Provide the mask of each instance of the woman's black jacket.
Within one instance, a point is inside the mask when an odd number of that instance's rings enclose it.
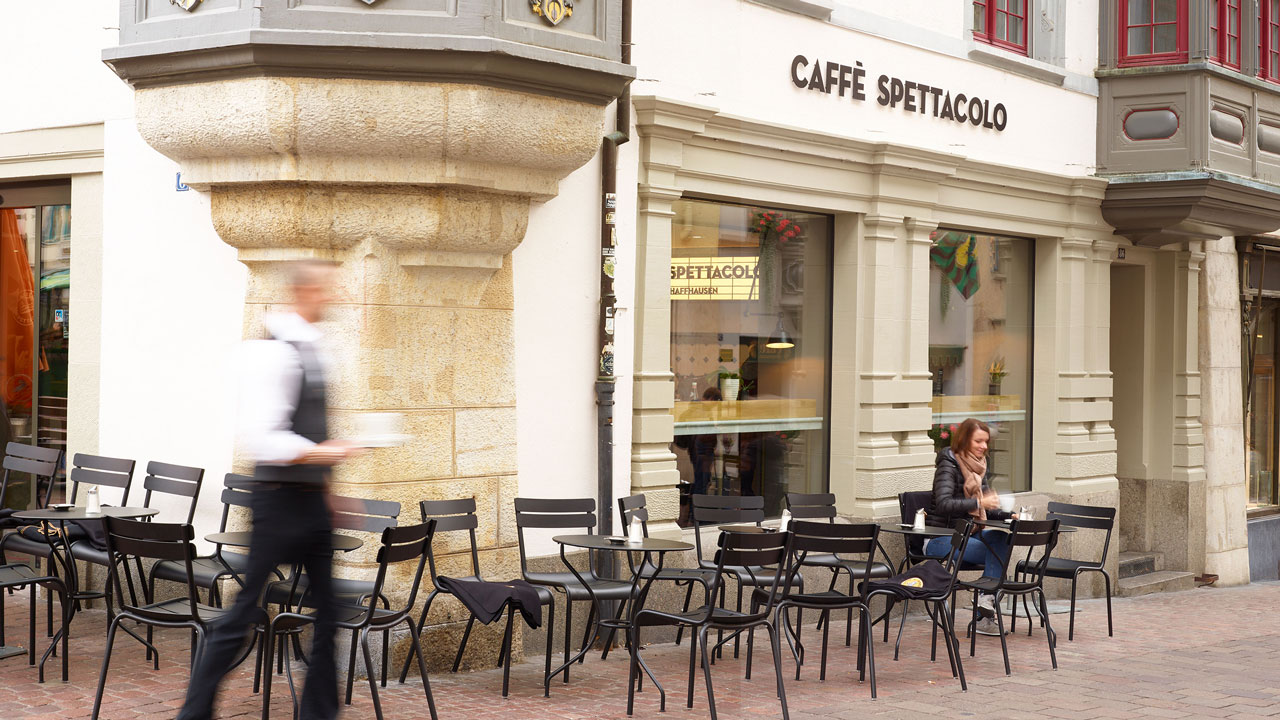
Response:
[[[950,448],[944,448],[937,454],[933,487],[933,503],[931,508],[927,510],[926,521],[928,525],[936,527],[952,527],[955,520],[964,518],[978,508],[978,499],[965,497],[963,475],[959,464]],[[1006,520],[1011,515],[997,508],[987,511],[988,518],[994,520]],[[987,475],[983,480],[983,491],[990,490],[991,467],[989,463]]]

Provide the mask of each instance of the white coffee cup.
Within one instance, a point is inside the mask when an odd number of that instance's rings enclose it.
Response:
[[[1014,511],[1014,498],[1010,495],[1001,495],[999,498],[999,502],[1001,510],[1007,513]]]

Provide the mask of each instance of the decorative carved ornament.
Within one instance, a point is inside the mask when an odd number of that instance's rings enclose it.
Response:
[[[531,9],[534,14],[540,16],[553,26],[557,25],[566,18],[571,17],[573,10],[573,3],[569,0],[529,0]]]

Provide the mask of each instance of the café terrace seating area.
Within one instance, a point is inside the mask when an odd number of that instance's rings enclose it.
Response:
[[[555,717],[558,698],[592,694],[600,714],[652,716],[665,710],[739,718],[746,697],[756,712],[789,719],[799,685],[807,708],[815,682],[853,703],[909,691],[923,680],[962,694],[991,677],[1070,667],[1081,660],[1075,638],[1095,648],[1115,633],[1110,597],[1091,603],[1078,622],[1074,580],[1082,573],[1103,573],[1114,519],[1114,509],[1051,503],[1046,517],[1005,522],[964,519],[947,528],[925,524],[915,511],[929,502],[917,492],[900,496],[900,523],[849,523],[838,517],[833,495],[790,493],[782,521],[766,521],[763,497],[695,495],[691,498],[692,539],[650,537],[643,494],[619,499],[616,508],[600,508],[592,498],[515,498],[521,577],[494,577],[479,562],[474,498],[422,501],[418,507],[351,497],[332,499],[335,554],[377,547],[367,578],[337,580],[344,702],[364,706],[374,718],[458,716],[455,694],[491,704],[512,698],[537,699],[538,712]],[[77,694],[91,717],[116,717],[127,708],[119,693],[161,676],[178,689],[244,570],[252,532],[228,531],[228,518],[248,505],[253,478],[231,474],[214,481],[199,467],[61,452],[10,444],[0,494],[25,481],[35,489],[33,507],[0,516],[0,673],[11,680],[20,664],[36,686],[66,684],[60,695]],[[286,716],[297,697],[296,665],[304,663],[313,614],[302,569],[282,566],[262,597],[264,612],[226,683],[229,703],[253,702],[262,718]],[[478,586],[524,580],[530,592],[513,595],[485,618],[471,608],[462,637],[432,632],[431,606],[444,594],[465,602]],[[982,579],[960,559],[979,528],[1009,533],[1005,577]],[[478,619],[503,628],[494,672],[458,673]],[[199,555],[192,521],[197,499],[212,489],[224,505],[218,532],[201,536],[215,551]],[[1102,558],[1065,558],[1053,554],[1064,531],[1104,534]],[[1009,634],[978,635],[977,591],[996,593],[996,620]],[[1051,610],[1043,588],[1046,576],[1073,580],[1069,616]],[[552,572],[525,552],[534,537],[548,536],[559,549],[560,566]],[[443,550],[469,556],[465,577],[445,577]],[[517,641],[529,617],[545,629],[545,646]],[[617,510],[622,536],[598,533],[601,514]],[[924,556],[924,542],[944,537],[945,557]],[[612,576],[597,572],[602,555],[614,558]],[[51,491],[65,463],[65,486]]]

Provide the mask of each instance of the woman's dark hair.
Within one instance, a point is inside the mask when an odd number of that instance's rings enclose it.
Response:
[[[702,400],[707,401],[722,401],[722,395],[719,389],[715,387],[708,387],[702,396]]]
[[[966,418],[952,434],[951,443],[951,450],[955,453],[967,448],[974,433],[979,430],[984,431],[990,436],[991,432],[989,426],[985,423],[974,418]]]

